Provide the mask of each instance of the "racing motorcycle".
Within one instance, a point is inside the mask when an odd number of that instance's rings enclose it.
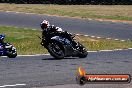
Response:
[[[17,56],[17,52],[16,49],[12,44],[8,43],[4,43],[4,45],[0,43],[0,56],[6,56],[10,58],[15,58]],[[5,38],[4,34],[3,36],[2,34],[1,37]]]
[[[87,57],[87,53],[88,55],[86,48],[80,43],[75,41],[74,37],[76,36],[74,35],[72,35],[65,31],[65,35],[66,34],[73,37],[71,37],[72,39],[72,41],[66,37],[59,35],[45,34],[45,36],[48,35],[47,37],[42,38],[38,37],[41,39],[42,39],[41,45],[45,47],[51,55],[52,56],[57,59],[61,59],[65,57],[76,57],[83,58]],[[73,43],[74,41],[74,45]]]

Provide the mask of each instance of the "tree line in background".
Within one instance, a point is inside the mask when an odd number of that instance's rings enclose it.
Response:
[[[85,4],[90,5],[88,4],[95,5],[101,4],[108,5],[124,5],[122,4],[128,5],[132,5],[132,0],[0,0],[0,3],[10,3],[25,4],[72,4],[70,5],[75,4]]]

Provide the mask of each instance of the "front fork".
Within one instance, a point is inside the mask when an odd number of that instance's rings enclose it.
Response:
[[[40,44],[47,49],[47,47],[48,43],[47,45],[48,41],[46,44],[45,38],[44,40],[43,38]]]

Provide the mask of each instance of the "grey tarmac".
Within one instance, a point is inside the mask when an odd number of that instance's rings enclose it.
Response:
[[[101,37],[106,38],[111,38],[118,39],[131,40],[132,38],[132,24],[122,23],[105,22],[99,22],[101,21],[79,19],[63,17],[51,16],[44,15],[30,14],[21,13],[9,12],[4,12],[0,11],[0,25],[13,26],[21,27],[32,28],[40,29],[40,22],[44,19],[48,20],[50,22],[56,26],[62,27],[65,30],[74,33],[78,33],[86,35]]]
[[[128,84],[102,84],[104,85],[100,84],[87,84],[83,86],[81,86],[77,84],[69,84],[65,85],[60,85],[52,86],[38,87],[32,87],[35,88],[132,88],[132,85]]]
[[[113,51],[89,52],[89,53],[88,57],[84,59],[72,58],[67,58],[60,60],[56,60],[52,58],[52,57],[48,55],[32,56],[20,56],[16,58],[12,58],[0,57],[0,88],[2,87],[13,88],[64,88],[80,88],[80,87],[80,86],[76,84],[76,79],[75,81],[77,69],[80,65],[86,69],[87,73],[98,74],[106,74],[104,73],[111,74],[128,74],[132,75],[132,50],[123,50],[121,51]],[[14,26],[27,28],[40,29],[39,24],[43,19],[49,20],[52,24],[56,25],[63,28],[63,29],[73,33],[77,33],[94,36],[109,38],[107,37],[114,38],[123,39],[127,40],[128,39],[132,39],[132,24],[117,23],[109,22],[102,22],[91,20],[93,21],[87,20],[70,18],[62,17],[51,16],[32,14],[19,13],[11,12],[0,12],[0,25],[10,26]],[[132,88],[132,84],[128,84],[87,84],[81,87],[86,88]]]
[[[96,74],[128,74],[132,75],[132,50],[121,50],[123,51],[119,51],[95,52],[89,52],[89,54],[87,58],[67,58],[60,60],[56,60],[52,58],[52,57],[48,55],[34,56],[20,56],[16,58],[12,58],[1,57],[0,60],[0,86],[6,85],[21,84],[27,84],[24,86],[17,86],[12,88],[52,88],[50,87],[57,88],[81,88],[76,83],[75,77],[76,79],[76,73],[79,66],[81,66],[85,69],[87,73]],[[86,88],[130,88],[132,87],[131,83],[129,84],[87,84],[82,87]]]

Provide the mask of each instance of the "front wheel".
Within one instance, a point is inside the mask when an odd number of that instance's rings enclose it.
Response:
[[[64,49],[62,44],[56,41],[53,41],[50,43],[49,44],[47,47],[48,52],[55,58],[58,59],[60,59],[64,58],[65,54],[64,53]]]
[[[10,58],[15,58],[17,56],[17,52],[15,47],[12,47],[11,50],[7,51],[7,56]]]

